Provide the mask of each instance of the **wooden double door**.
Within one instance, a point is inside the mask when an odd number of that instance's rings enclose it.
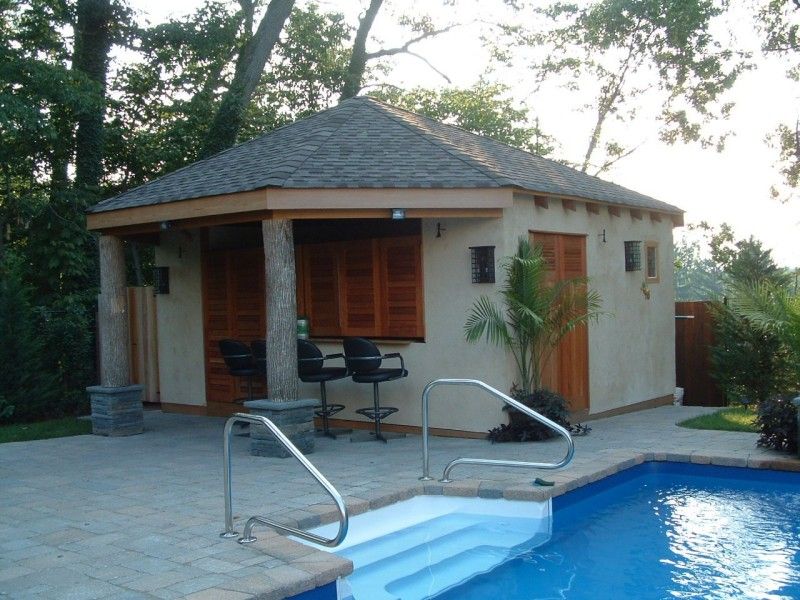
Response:
[[[585,411],[589,409],[588,328],[584,325],[577,328],[565,336],[543,369],[543,383],[545,387],[561,394],[569,401],[571,411]],[[540,247],[547,264],[548,274],[548,282],[552,283],[561,280],[578,277],[587,277],[586,258],[586,238],[582,235],[530,232],[531,245]]]

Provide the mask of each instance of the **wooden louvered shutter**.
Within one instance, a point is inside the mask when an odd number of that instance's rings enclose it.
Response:
[[[347,242],[340,244],[339,261],[339,317],[341,325],[341,334],[345,336],[377,336],[380,331],[380,315],[377,309],[379,298],[378,239]]]
[[[413,338],[420,338],[424,336],[421,254],[420,237],[403,237],[380,239],[380,250],[382,310],[382,322],[381,335],[388,337]]]
[[[205,320],[206,394],[208,402],[230,402],[247,396],[246,379],[231,376],[219,352],[218,344],[221,339],[232,338],[248,343],[256,339],[264,339],[266,332],[266,313],[264,285],[265,280],[263,250],[258,248],[242,250],[213,250],[204,253],[203,286]],[[253,386],[254,395],[263,392],[262,382],[254,377]]]
[[[231,313],[229,304],[230,298],[227,279],[228,272],[227,265],[228,259],[225,253],[205,252],[203,270],[206,374],[206,390],[207,400],[211,402],[227,402],[234,395],[234,383],[220,354],[218,345],[219,341],[229,336],[230,327],[229,318]]]
[[[334,244],[309,244],[304,246],[302,251],[303,295],[304,310],[310,321],[310,331],[313,336],[331,336],[340,334],[338,291],[337,262],[337,255]]]
[[[536,233],[532,239],[533,245],[537,246],[541,249],[542,255],[545,261],[547,270],[547,283],[553,283],[559,279],[559,267],[557,258],[558,252],[558,241],[559,236],[555,234],[544,234]]]

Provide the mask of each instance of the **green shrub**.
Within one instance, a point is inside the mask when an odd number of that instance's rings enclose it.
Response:
[[[751,321],[721,304],[713,305],[715,343],[710,350],[712,374],[729,402],[748,401],[760,403],[795,386],[791,353],[776,333],[754,325]]]
[[[509,424],[502,424],[490,430],[487,437],[493,442],[523,441],[537,441],[551,438],[557,435],[553,430],[508,405],[502,408],[509,413]],[[569,416],[567,402],[561,395],[546,389],[539,389],[527,394],[515,386],[511,391],[512,397],[528,407],[566,428],[570,429]]]
[[[31,299],[32,295],[31,289],[24,282],[22,277],[24,262],[15,254],[8,249],[0,258],[0,366],[0,388],[3,392],[5,409],[0,404],[0,410],[10,418],[7,407],[13,407],[13,419],[18,422],[35,420],[48,415],[57,397],[54,374],[47,367],[44,351],[44,341],[37,323]]]
[[[796,452],[798,447],[797,410],[792,402],[793,395],[780,395],[761,402],[758,408],[758,415],[757,419],[760,430],[759,446],[781,451]]]

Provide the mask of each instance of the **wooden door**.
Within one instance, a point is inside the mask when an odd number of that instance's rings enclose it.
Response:
[[[245,379],[231,376],[219,351],[219,340],[228,338],[240,340],[248,344],[257,339],[264,339],[266,332],[263,249],[259,248],[209,251],[204,253],[203,277],[204,334],[206,365],[206,394],[208,402],[230,403],[247,396],[247,383]],[[263,381],[256,377],[253,381],[254,395],[264,393]]]
[[[557,392],[568,400],[572,411],[589,410],[588,331],[585,325],[577,328],[563,338],[543,369],[543,386]],[[571,278],[587,276],[585,236],[534,232],[530,235],[532,244],[540,247],[547,264],[549,283]]]
[[[676,385],[685,389],[683,404],[697,406],[725,406],[725,397],[711,374],[710,348],[714,345],[713,318],[709,308],[710,302],[676,302],[675,309],[676,345]]]

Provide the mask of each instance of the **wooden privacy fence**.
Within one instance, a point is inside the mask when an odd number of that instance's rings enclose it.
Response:
[[[684,389],[684,404],[698,406],[723,406],[725,402],[724,397],[711,374],[710,349],[714,342],[713,325],[713,317],[709,308],[710,302],[675,302],[676,354],[676,385]]]
[[[158,370],[158,357],[156,303],[153,287],[146,287],[131,287],[127,288],[130,339],[130,346],[129,350],[130,358],[132,383],[144,385],[143,402],[160,403],[160,396]]]

